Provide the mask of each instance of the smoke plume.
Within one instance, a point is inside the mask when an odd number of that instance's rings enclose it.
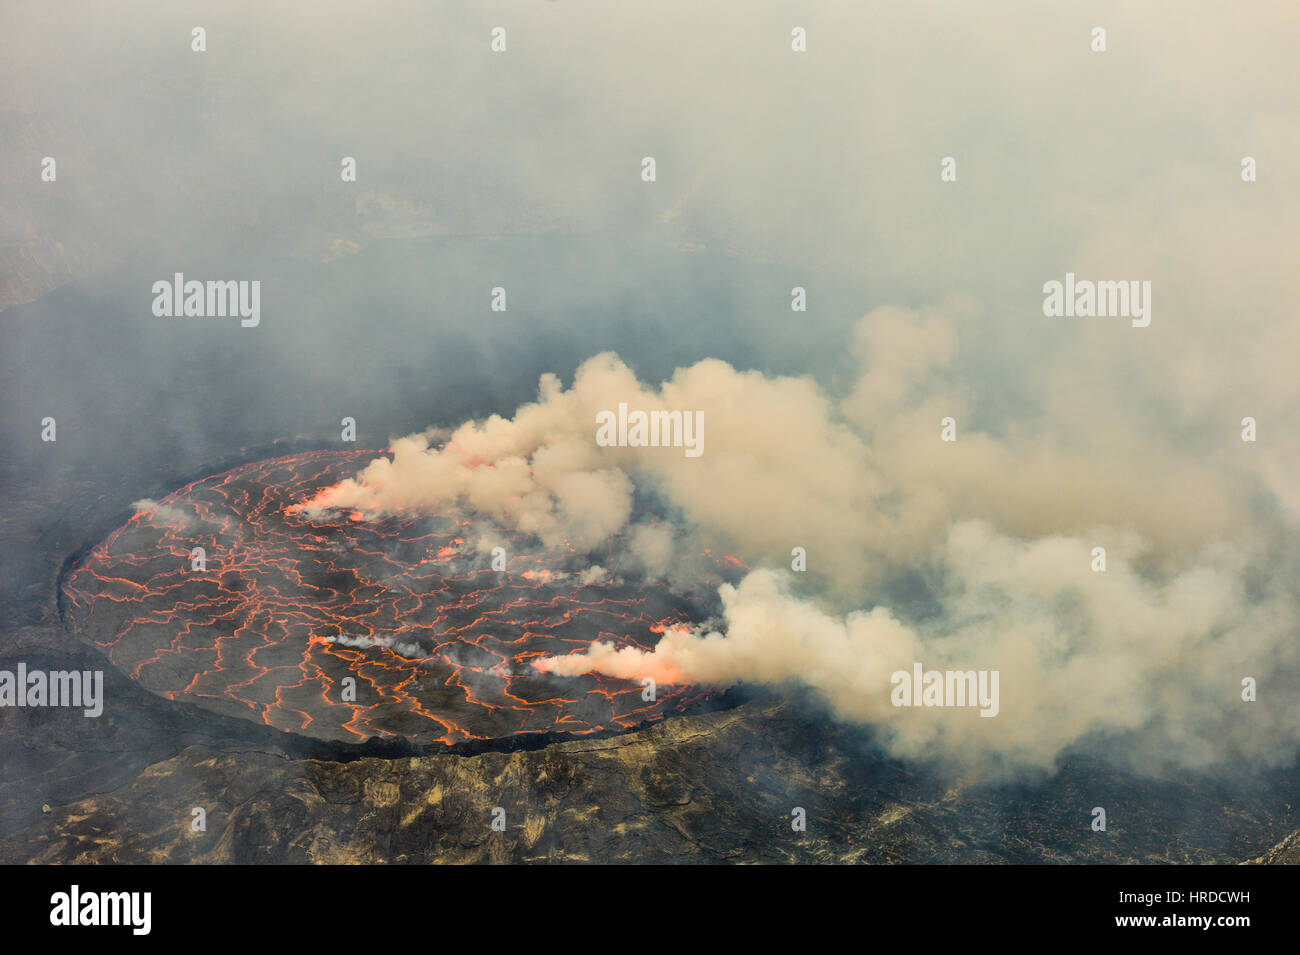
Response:
[[[537,400],[514,413],[401,439],[353,479],[324,491],[310,507],[353,510],[365,517],[463,507],[555,543],[591,549],[617,536],[623,555],[645,575],[698,585],[696,554],[724,549],[755,569],[739,584],[720,587],[721,619],[699,629],[669,631],[653,651],[618,650],[600,642],[570,656],[539,661],[538,667],[560,675],[597,671],[621,678],[722,685],[799,683],[815,688],[842,719],[874,725],[898,754],[973,766],[1047,766],[1073,746],[1093,745],[1146,768],[1213,765],[1225,759],[1288,760],[1300,735],[1300,717],[1282,706],[1242,701],[1243,678],[1276,695],[1297,684],[1296,594],[1284,569],[1297,566],[1268,492],[1268,475],[1181,447],[1143,416],[1096,412],[1092,419],[1023,414],[998,434],[971,426],[979,411],[949,370],[957,351],[957,320],[979,312],[973,302],[953,300],[935,309],[880,308],[860,320],[853,345],[860,372],[835,395],[810,377],[770,376],[709,359],[681,369],[657,387],[645,384],[613,353],[584,362],[567,390],[553,374],[542,377]],[[900,708],[891,703],[890,675],[920,662],[926,669],[997,670],[1002,698],[995,719],[970,709]],[[594,438],[598,413],[620,405],[650,411],[703,411],[708,439],[704,455],[691,459],[672,447],[601,447]],[[957,440],[941,440],[941,420],[953,418]],[[902,594],[907,580],[920,581],[921,599]],[[658,502],[649,523],[638,500]],[[795,568],[797,548],[806,556],[807,572]]]

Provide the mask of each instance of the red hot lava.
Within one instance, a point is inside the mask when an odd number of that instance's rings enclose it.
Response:
[[[559,677],[536,670],[533,659],[585,649],[595,639],[649,650],[666,628],[700,619],[704,609],[696,599],[656,584],[626,582],[612,574],[587,582],[577,554],[540,548],[535,541],[479,520],[450,516],[362,521],[355,514],[309,519],[296,507],[346,477],[379,452],[317,451],[248,464],[183,487],[115,531],[71,571],[64,583],[66,615],[72,632],[104,649],[114,664],[156,694],[317,738],[354,741],[373,736],[448,743],[532,733],[614,731],[661,718],[709,695],[704,687],[660,685],[655,700],[645,700],[641,683],[601,676]],[[509,558],[504,572],[492,570],[490,547],[500,545]],[[194,569],[195,548],[202,548],[206,569]]]

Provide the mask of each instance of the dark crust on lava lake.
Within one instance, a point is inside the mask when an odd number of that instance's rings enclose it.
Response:
[[[649,650],[665,627],[690,624],[708,614],[707,603],[657,584],[614,577],[584,583],[580,577],[592,562],[475,519],[429,516],[361,522],[346,515],[310,519],[292,511],[323,488],[353,474],[377,452],[319,451],[259,461],[187,485],[132,519],[65,571],[61,605],[72,633],[103,649],[118,667],[157,694],[316,738],[357,742],[372,735],[451,744],[525,734],[550,736],[627,730],[707,702],[719,692],[688,686],[659,686],[654,700],[645,701],[640,682],[599,676],[557,677],[534,669],[533,659],[583,650],[593,639]],[[495,572],[480,542],[485,532],[510,555],[505,572]],[[190,570],[190,549],[197,546],[206,553],[206,569]],[[355,696],[344,698],[341,683],[350,677]]]

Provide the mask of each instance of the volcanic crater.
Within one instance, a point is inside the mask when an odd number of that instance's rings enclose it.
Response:
[[[63,580],[64,621],[75,636],[100,648],[115,665],[154,694],[321,740],[355,742],[374,737],[451,746],[474,740],[505,740],[533,734],[583,735],[622,731],[709,703],[720,692],[704,686],[658,686],[651,700],[640,683],[593,674],[562,678],[535,670],[534,659],[585,649],[595,639],[649,650],[666,629],[708,617],[708,599],[618,573],[616,541],[611,547],[608,573],[593,575],[590,557],[553,547],[470,514],[403,516],[365,521],[353,512],[310,516],[298,507],[345,478],[382,451],[314,451],[250,463],[194,482],[155,502],[143,502],[138,512],[70,568]],[[487,542],[505,548],[505,570],[494,570]]]

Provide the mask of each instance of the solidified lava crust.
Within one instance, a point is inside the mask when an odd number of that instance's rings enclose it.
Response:
[[[353,474],[380,451],[315,451],[248,464],[192,483],[140,512],[82,558],[63,579],[65,618],[73,634],[102,648],[114,665],[158,695],[323,740],[355,742],[372,737],[451,745],[531,734],[584,734],[624,730],[698,705],[716,692],[704,687],[658,686],[655,700],[645,701],[641,683],[595,675],[557,677],[532,668],[534,658],[584,649],[594,639],[649,649],[669,626],[697,621],[706,613],[699,600],[662,586],[606,574],[589,584],[582,579],[592,562],[473,517],[424,515],[368,521],[350,513],[310,519],[294,508]],[[506,570],[492,570],[490,545],[505,547]]]

